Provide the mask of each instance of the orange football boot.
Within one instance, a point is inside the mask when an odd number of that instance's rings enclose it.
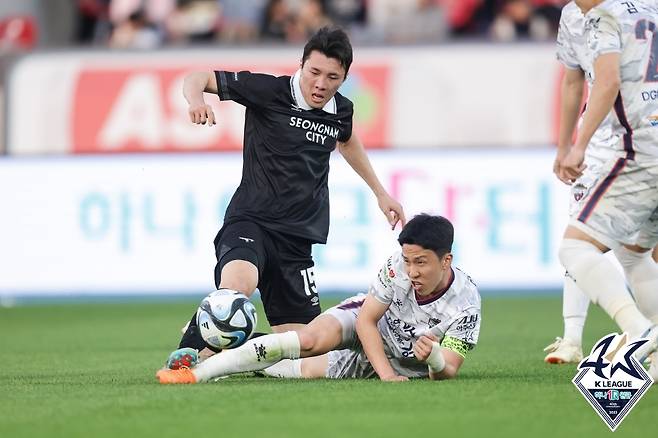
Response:
[[[156,377],[161,384],[190,384],[197,383],[197,380],[193,373],[191,369],[187,368],[181,368],[176,370],[166,369],[161,369],[156,373]]]

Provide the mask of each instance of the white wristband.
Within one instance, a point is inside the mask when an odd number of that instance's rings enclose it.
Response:
[[[426,362],[429,368],[430,372],[438,373],[444,370],[446,363],[441,351],[442,349],[438,342],[433,342],[432,350],[425,362]]]

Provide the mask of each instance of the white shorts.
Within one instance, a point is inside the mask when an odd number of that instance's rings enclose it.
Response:
[[[338,320],[342,327],[342,341],[338,349],[330,351],[328,355],[328,364],[325,377],[338,379],[349,378],[366,378],[377,377],[376,373],[363,350],[356,331],[356,321],[361,307],[367,295],[360,294],[343,301],[337,305],[327,310],[323,314],[331,315]],[[398,358],[392,357],[384,341],[384,348],[389,362],[397,374],[412,378],[423,377],[428,378],[427,366],[413,358]]]
[[[333,350],[328,353],[328,364],[325,377],[335,379],[364,378],[370,378],[377,377],[376,373],[362,350],[342,349],[344,350]]]
[[[342,328],[342,341],[338,349],[353,348],[360,348],[360,344],[356,330],[356,322],[359,311],[365,300],[366,294],[360,294],[346,299],[337,305],[326,310],[323,314],[331,315],[338,320]]]
[[[658,243],[658,159],[641,161],[629,160],[614,156],[604,164],[595,179],[594,183],[571,215],[570,225],[580,229],[606,246],[613,249],[622,244],[636,244],[647,249],[652,248]]]
[[[596,183],[604,163],[598,160],[589,160],[591,161],[586,161],[587,167],[581,176],[571,185],[570,192],[569,213],[570,217],[578,213],[584,206],[587,197]]]
[[[324,313],[332,316],[338,320],[342,328],[342,341],[337,350],[333,350],[328,353],[328,365],[326,373],[326,378],[365,378],[374,376],[374,371],[362,350],[356,331],[356,322],[359,311],[366,297],[363,293],[347,299],[325,311]]]

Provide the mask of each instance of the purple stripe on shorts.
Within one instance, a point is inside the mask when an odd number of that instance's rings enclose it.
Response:
[[[596,189],[577,218],[579,222],[585,223],[593,211],[599,201],[617,177],[627,162],[625,158],[619,158],[610,172]]]
[[[343,304],[338,305],[337,308],[343,310],[347,310],[351,309],[360,308],[363,304],[365,300],[365,298],[364,298],[360,300],[353,300]]]
[[[623,136],[624,149],[627,154],[626,158],[632,160],[635,158],[635,152],[633,148],[632,141],[633,131],[627,119],[625,112],[622,98],[620,91],[614,103],[614,109],[620,123],[624,127],[626,131]]]

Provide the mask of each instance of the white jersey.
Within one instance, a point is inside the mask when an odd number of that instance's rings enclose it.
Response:
[[[590,96],[594,78],[594,74],[592,60],[587,46],[585,30],[585,18],[580,8],[572,1],[563,7],[560,20],[557,38],[557,59],[567,68],[573,70],[582,70],[585,75]],[[613,134],[612,119],[615,116],[611,113],[606,116],[588,144],[585,160],[589,167],[597,168],[613,156],[615,148],[619,141],[619,136]]]
[[[620,135],[622,139],[615,148],[617,152],[624,152],[627,158],[634,159],[639,156],[651,159],[658,158],[658,41],[654,41],[654,32],[658,32],[658,15],[654,6],[636,0],[630,1],[606,0],[589,11],[585,17],[585,24],[587,43],[592,64],[598,56],[609,53],[620,53],[620,63],[621,85],[620,92],[614,104],[614,110],[616,117],[612,118],[613,133]]]
[[[377,279],[371,287],[369,293],[382,303],[390,306],[378,323],[378,327],[384,341],[385,349],[389,357],[397,359],[404,365],[405,359],[410,359],[409,365],[415,364],[423,373],[427,374],[427,366],[414,359],[413,345],[420,336],[429,331],[438,336],[443,346],[459,353],[463,356],[476,345],[479,336],[481,315],[480,295],[475,285],[469,276],[458,269],[453,269],[451,281],[445,292],[427,300],[417,296],[404,269],[404,262],[400,251],[391,257],[380,271]]]

